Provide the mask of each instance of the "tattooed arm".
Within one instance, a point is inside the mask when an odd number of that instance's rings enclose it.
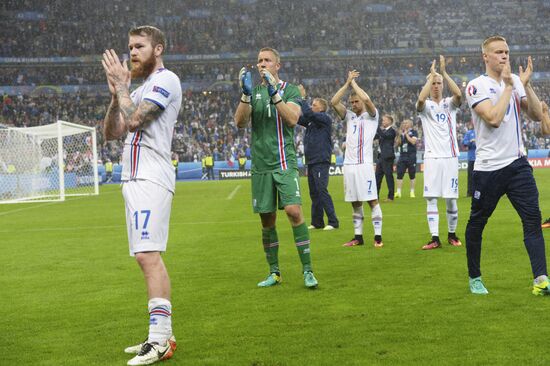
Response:
[[[104,136],[106,140],[114,140],[119,139],[128,131],[125,125],[122,121],[120,114],[120,110],[117,99],[116,95],[113,95],[111,101],[104,119]]]
[[[127,86],[119,83],[116,87],[116,93],[120,111],[120,115],[124,124],[129,132],[134,132],[141,128],[143,128],[151,122],[159,117],[162,112],[161,108],[156,104],[148,100],[143,100],[137,107],[131,100]]]
[[[137,107],[129,96],[130,74],[126,59],[122,64],[119,60],[117,55],[114,50],[106,50],[103,55],[102,65],[106,73],[110,91],[112,95],[112,99],[105,118],[105,135],[107,139],[119,139],[126,131],[134,132],[139,129],[144,127],[159,116],[162,112],[161,108],[154,103],[146,100],[142,101]]]

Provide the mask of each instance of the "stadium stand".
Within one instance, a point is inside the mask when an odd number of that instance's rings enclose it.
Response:
[[[260,24],[248,20],[244,14],[260,13],[266,0],[232,0],[222,7],[215,0],[170,2],[170,6],[160,7],[155,3],[140,0],[131,4],[121,1],[74,2],[63,0],[44,2],[24,0],[0,2],[0,23],[4,31],[0,36],[0,123],[15,126],[33,126],[51,123],[58,119],[98,127],[98,151],[101,160],[120,161],[121,142],[104,142],[101,136],[102,121],[107,103],[107,92],[99,56],[106,46],[125,51],[125,34],[133,24],[156,24],[166,32],[168,39],[166,65],[180,75],[184,88],[184,101],[175,129],[173,148],[181,162],[200,162],[205,150],[213,151],[214,160],[234,162],[239,154],[249,155],[250,130],[237,130],[232,118],[238,99],[235,78],[242,64],[254,64],[255,52],[264,45],[274,46],[283,53],[283,79],[293,82],[307,84],[309,95],[330,98],[344,80],[346,67],[355,68],[362,72],[362,83],[382,113],[392,113],[398,121],[410,117],[417,123],[414,103],[432,59],[441,52],[448,55],[448,71],[462,86],[483,69],[478,47],[485,36],[501,31],[503,21],[513,16],[521,20],[502,31],[512,46],[513,70],[525,61],[527,54],[534,55],[535,72],[534,83],[540,99],[550,101],[550,58],[548,54],[550,35],[545,26],[550,13],[550,1],[522,1],[521,17],[517,17],[518,8],[510,1],[487,2],[465,1],[458,10],[452,1],[421,0],[416,8],[424,11],[411,10],[408,1],[400,0],[387,5],[348,0],[338,2],[306,0],[289,4],[280,0],[268,2],[277,6],[278,12],[269,17],[261,17]],[[538,124],[524,119],[524,139],[529,149],[550,148],[550,140],[540,137]],[[463,105],[459,115],[458,137],[460,141],[470,118],[467,106]],[[336,124],[334,130],[335,154],[341,157],[344,132],[341,125]],[[302,130],[297,130],[296,139],[299,154],[303,153]],[[115,23],[109,15],[114,10],[119,16]],[[290,14],[308,14],[304,17],[291,17]],[[492,17],[476,16],[487,13]]]

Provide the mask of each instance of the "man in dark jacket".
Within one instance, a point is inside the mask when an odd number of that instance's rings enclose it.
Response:
[[[333,202],[328,190],[329,169],[332,150],[332,142],[331,138],[332,128],[332,123],[331,119],[326,112],[328,108],[328,102],[321,98],[314,98],[311,107],[304,99],[301,104],[302,115],[297,123],[306,128],[304,140],[304,146],[306,163],[308,168],[308,181],[310,196],[312,202],[311,213],[311,222],[310,229],[315,229],[332,230],[339,227],[339,223],[335,213]],[[303,98],[305,98],[306,94],[304,87],[300,84],[299,88]],[[327,213],[328,225],[324,224],[323,212]]]
[[[395,158],[394,143],[396,136],[396,130],[392,127],[394,122],[392,116],[388,115],[384,115],[382,118],[382,126],[378,128],[375,138],[379,140],[379,146],[380,152],[378,161],[376,167],[376,177],[378,193],[379,197],[380,189],[383,177],[385,176],[388,188],[388,198],[384,201],[393,201],[394,197],[394,189],[393,166]]]

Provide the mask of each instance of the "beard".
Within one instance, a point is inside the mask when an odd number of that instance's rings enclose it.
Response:
[[[131,78],[134,79],[147,78],[153,71],[156,65],[156,59],[154,53],[151,53],[150,57],[143,61],[131,62]]]

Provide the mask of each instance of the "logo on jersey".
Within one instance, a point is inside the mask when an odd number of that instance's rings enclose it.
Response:
[[[170,94],[169,92],[161,87],[157,86],[154,86],[152,90],[154,92],[159,93],[165,97],[166,98],[168,98]]]
[[[481,193],[480,191],[475,191],[474,194],[474,198],[476,199],[480,199]]]
[[[255,99],[257,100],[261,100],[262,97],[260,93],[257,93]]]
[[[149,233],[148,232],[144,230],[144,232],[143,230],[141,234],[141,238],[142,240],[146,240],[150,239]]]
[[[494,88],[490,88],[489,91],[491,94],[496,94],[496,90]]]
[[[469,96],[472,96],[477,94],[477,89],[474,85],[470,85],[469,87],[468,85],[467,92]]]

